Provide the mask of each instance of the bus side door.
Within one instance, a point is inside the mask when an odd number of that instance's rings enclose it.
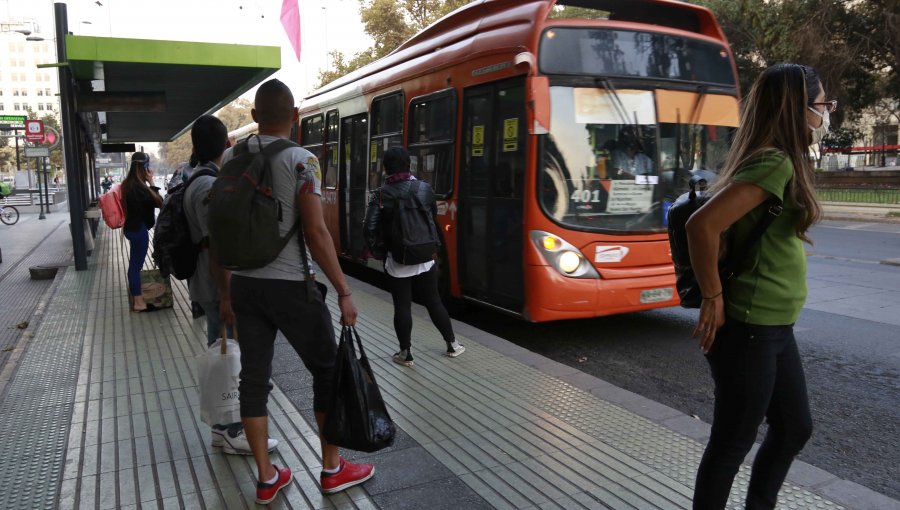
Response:
[[[368,135],[367,122],[367,114],[362,114],[343,118],[340,133],[340,204],[341,243],[343,254],[355,259],[361,258],[364,250],[363,223],[367,202],[367,139]]]
[[[526,140],[524,79],[517,78],[497,83],[473,87],[465,91],[461,177],[459,200],[459,234],[458,267],[463,295],[520,314],[524,305],[523,266],[523,199]]]

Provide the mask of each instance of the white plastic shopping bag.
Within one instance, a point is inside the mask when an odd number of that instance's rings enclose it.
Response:
[[[240,347],[235,339],[226,339],[220,338],[197,358],[201,409],[201,420],[209,426],[240,422],[239,391],[238,387],[240,370]]]

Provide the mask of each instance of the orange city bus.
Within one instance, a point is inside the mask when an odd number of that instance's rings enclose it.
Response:
[[[341,256],[380,269],[380,264],[366,258],[362,231],[368,195],[383,183],[381,159],[386,148],[401,144],[410,150],[414,175],[432,185],[438,198],[438,222],[443,240],[439,263],[441,287],[446,296],[472,301],[534,321],[590,317],[678,305],[665,225],[666,210],[693,173],[714,172],[723,158],[738,117],[738,90],[735,67],[727,41],[709,9],[669,0],[476,0],[435,22],[387,56],[317,90],[301,102],[298,142],[321,157],[326,220]]]

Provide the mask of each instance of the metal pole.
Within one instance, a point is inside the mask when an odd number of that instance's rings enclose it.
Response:
[[[91,188],[92,202],[99,199],[99,175],[97,166],[96,161],[96,156],[91,159]]]
[[[16,169],[17,173],[21,171],[19,152],[19,146],[18,129],[13,130],[16,147]],[[28,172],[28,186],[30,191],[31,185],[31,179],[30,172]]]
[[[96,187],[96,177],[95,164],[96,158],[92,156],[89,161],[88,178],[89,203],[93,204],[94,200],[96,199],[96,195],[95,191]]]
[[[81,189],[83,184],[80,179],[80,167],[79,156],[76,152],[78,144],[79,133],[76,121],[76,113],[74,107],[74,94],[71,71],[67,65],[66,36],[68,31],[67,6],[63,3],[54,3],[55,29],[58,62],[65,65],[58,67],[59,75],[60,109],[63,132],[63,150],[67,175],[69,206],[72,238],[76,270],[87,270],[87,256],[84,227],[84,207]]]
[[[44,198],[43,191],[41,188],[40,160],[41,158],[35,157],[35,165],[37,174],[37,179],[39,202],[39,220],[47,219],[44,212]]]
[[[44,180],[45,198],[46,210],[48,214],[51,213],[51,203],[49,192],[49,158],[41,158],[42,165],[44,173]]]

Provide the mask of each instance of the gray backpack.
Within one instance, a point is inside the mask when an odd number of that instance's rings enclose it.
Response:
[[[209,222],[210,244],[223,268],[231,270],[249,270],[263,267],[275,260],[294,235],[299,233],[304,270],[309,275],[308,264],[300,219],[296,220],[288,233],[282,237],[279,226],[284,221],[293,221],[283,217],[281,204],[274,195],[271,160],[284,149],[300,146],[290,141],[281,139],[272,142],[263,148],[258,136],[252,135],[233,148],[233,157],[221,169],[209,195]],[[249,145],[254,137],[261,148],[260,152],[250,152]]]

